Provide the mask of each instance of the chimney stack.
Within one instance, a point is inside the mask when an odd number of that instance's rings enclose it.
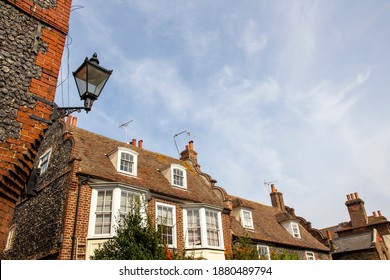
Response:
[[[197,151],[196,153],[193,147],[193,141],[191,140],[187,146],[186,144],[186,149],[180,153],[180,160],[193,160],[197,165]]]
[[[347,200],[345,204],[347,206],[353,228],[359,227],[367,225],[368,219],[367,221],[367,216],[366,211],[364,205],[364,200],[360,199],[357,192],[353,194],[347,195]]]
[[[285,207],[283,198],[283,194],[276,189],[274,185],[275,184],[271,184],[271,194],[270,192],[271,202],[273,207],[277,208],[282,211],[285,211]]]

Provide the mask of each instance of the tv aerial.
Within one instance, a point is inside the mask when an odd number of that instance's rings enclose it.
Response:
[[[174,141],[179,157],[180,155],[180,154],[176,141],[176,137],[185,133],[186,133],[187,137],[190,137],[191,135],[195,137],[197,136],[193,135],[192,135],[190,131],[185,130],[183,131],[178,133],[173,136]]]
[[[279,181],[265,181],[264,179],[264,184],[268,189],[270,191],[271,186],[275,183]]]
[[[128,126],[132,121],[133,123],[133,120],[129,120],[131,121],[128,121],[120,125],[119,128],[124,129],[125,133],[125,142],[127,142]]]

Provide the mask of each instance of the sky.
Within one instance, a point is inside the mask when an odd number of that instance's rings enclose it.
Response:
[[[271,205],[268,182],[273,182],[278,190],[284,194],[284,202],[318,229],[350,220],[345,203],[347,194],[357,192],[365,202],[367,214],[380,210],[384,216],[390,217],[390,1],[327,0],[323,1],[198,0],[194,1],[168,0],[151,1],[147,0],[73,0],[69,32],[57,88],[56,103],[63,106],[81,106],[72,74],[85,58],[97,52],[101,66],[114,71],[90,113],[77,113],[79,127],[120,141],[143,140],[145,149],[179,158],[176,145],[181,152],[192,139],[203,172],[210,174],[229,194]],[[119,125],[129,122],[125,130]]]

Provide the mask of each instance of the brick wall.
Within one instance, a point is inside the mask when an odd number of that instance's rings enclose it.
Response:
[[[29,259],[52,258],[59,253],[63,239],[64,217],[67,198],[67,187],[69,184],[71,167],[69,165],[69,160],[72,148],[72,141],[68,140],[64,142],[63,137],[62,123],[56,121],[46,133],[45,141],[43,141],[38,151],[38,156],[34,166],[37,166],[39,157],[51,148],[51,153],[50,160],[47,171],[38,178],[36,190],[36,196],[29,198],[24,198],[21,202],[16,205],[12,221],[12,225],[15,229],[15,234],[12,246],[9,250],[5,251],[5,258],[12,259]]]
[[[30,174],[38,149],[48,125],[44,120],[49,120],[53,109],[52,103],[54,99],[57,80],[68,27],[71,0],[0,0],[0,157],[0,255],[3,252],[15,204],[23,191],[27,180]]]

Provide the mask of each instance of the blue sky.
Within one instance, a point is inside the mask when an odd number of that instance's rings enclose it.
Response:
[[[143,139],[145,149],[178,157],[173,136],[185,130],[190,131],[190,136],[183,134],[174,138],[182,151],[189,140],[193,140],[202,170],[212,176],[228,193],[270,205],[269,190],[263,181],[277,181],[276,186],[284,195],[285,202],[316,227],[330,226],[349,219],[345,204],[346,194],[357,192],[365,202],[367,214],[380,209],[385,216],[390,217],[390,50],[390,1],[221,1],[178,1],[119,0],[105,1],[73,0],[68,45],[65,51],[60,79],[65,80],[69,70],[74,71],[86,57],[97,51],[101,66],[114,70],[101,96],[87,116],[84,112],[77,115],[79,127],[119,140]],[[81,106],[72,76],[57,89],[56,103],[65,106]],[[131,120],[126,133],[119,125]]]

